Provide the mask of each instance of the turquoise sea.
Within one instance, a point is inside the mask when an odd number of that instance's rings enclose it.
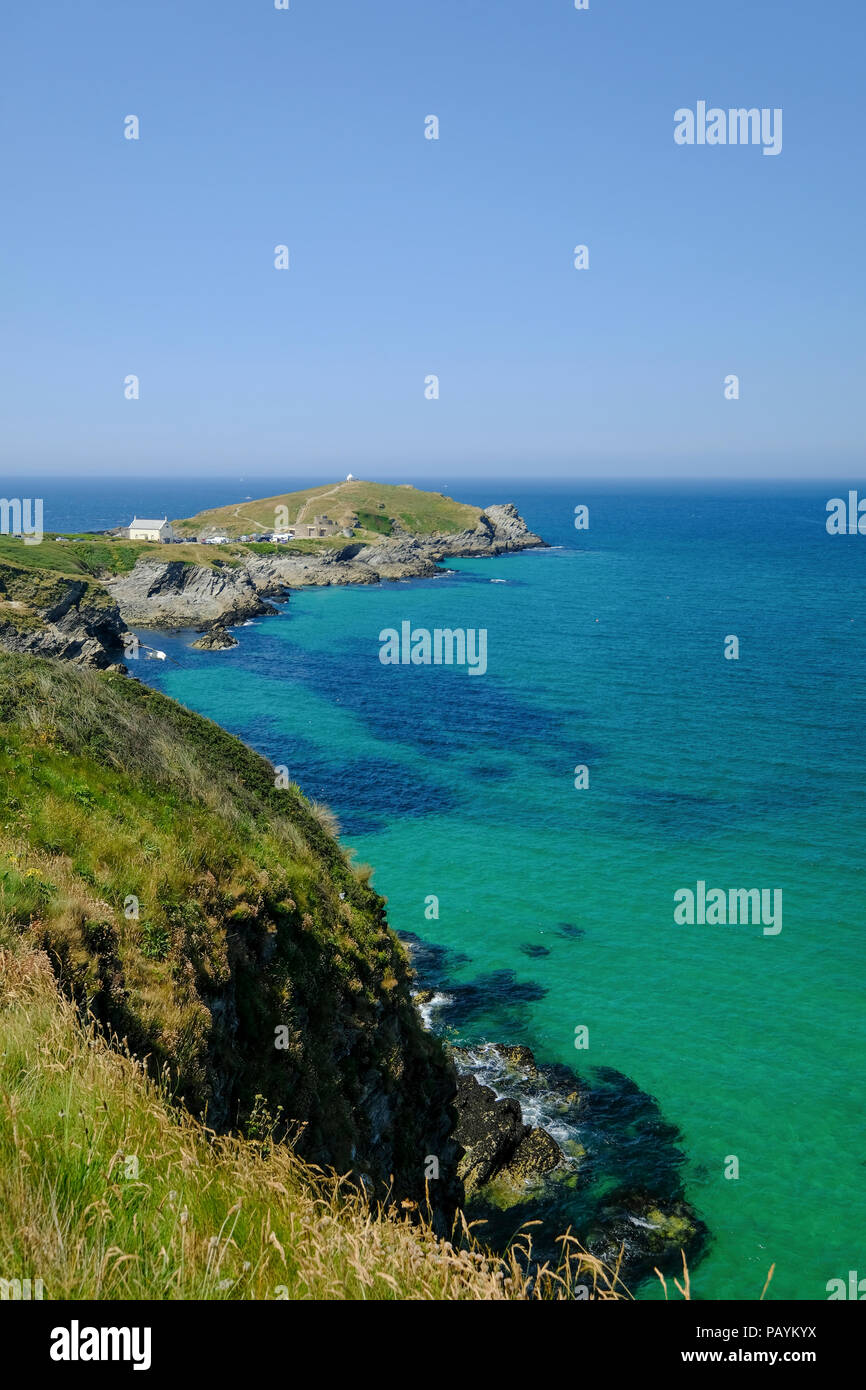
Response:
[[[480,504],[510,500],[553,548],[489,560],[458,561],[433,580],[294,592],[280,613],[237,630],[241,646],[226,653],[193,653],[190,634],[152,638],[180,664],[141,663],[137,674],[246,739],[337,813],[346,843],[372,865],[394,928],[415,937],[418,965],[449,1003],[433,1013],[434,1023],[466,1041],[526,1042],[542,1061],[565,1063],[612,1086],[622,1074],[657,1104],[658,1147],[637,1142],[627,1123],[594,1129],[588,1146],[608,1179],[646,1179],[648,1163],[674,1167],[711,1233],[707,1251],[691,1272],[695,1298],[757,1299],[772,1262],[777,1269],[767,1298],[824,1299],[828,1280],[866,1269],[866,1142],[862,1120],[866,730],[866,536],[828,536],[825,503],[848,486],[632,489],[600,486],[453,485],[451,495]],[[415,627],[486,628],[489,668],[481,678],[455,668],[381,665],[378,634],[407,620]],[[710,888],[781,888],[784,928],[773,936],[755,926],[675,925],[674,893],[701,880]],[[573,529],[577,503],[590,506],[589,531]],[[739,636],[739,660],[723,658],[729,634]],[[589,767],[589,788],[574,789],[576,765]],[[589,1050],[573,1046],[579,1025],[589,1028]],[[424,914],[430,894],[439,899],[439,919]],[[186,512],[223,500],[200,494]],[[639,1295],[662,1296],[654,1280]]]

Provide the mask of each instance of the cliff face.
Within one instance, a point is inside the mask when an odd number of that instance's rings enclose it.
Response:
[[[194,627],[216,621],[237,622],[269,610],[260,597],[260,590],[247,567],[218,564],[213,567],[194,565],[178,560],[140,559],[131,572],[105,581],[105,586],[129,624],[155,628],[168,627]]]
[[[427,1175],[432,1201],[444,1222],[459,1195],[453,1127],[454,1068],[438,1042],[423,1029],[411,997],[412,974],[404,948],[388,928],[383,902],[348,860],[324,822],[296,788],[276,789],[273,767],[224,731],[125,676],[78,670],[73,665],[0,655],[0,796],[4,801],[0,847],[6,918],[33,948],[47,952],[62,988],[171,1079],[177,1095],[213,1128],[294,1135],[302,1157],[363,1176],[383,1194],[394,1177],[393,1195],[423,1202]]]
[[[8,565],[0,565],[0,645],[8,651],[60,658],[82,666],[92,666],[104,669],[123,660],[123,635],[128,631],[116,604],[100,585],[91,581]]]
[[[167,559],[141,558],[131,572],[105,582],[126,623],[153,628],[192,627],[214,623],[235,622],[271,610],[264,597],[297,587],[376,583],[383,579],[422,577],[435,573],[437,563],[449,558],[493,555],[541,546],[545,543],[528,528],[512,503],[488,507],[474,529],[451,534],[416,536],[394,522],[391,535],[372,545],[353,543],[331,550],[302,554],[251,555],[245,562],[204,567]]]
[[[411,535],[394,523],[391,537],[379,544],[363,548],[355,558],[354,564],[372,569],[377,577],[400,578],[428,575],[434,572],[437,563],[448,558],[469,557],[487,557],[511,551],[544,546],[543,540],[529,530],[512,503],[488,507],[480,516],[475,528],[456,533],[421,537]]]

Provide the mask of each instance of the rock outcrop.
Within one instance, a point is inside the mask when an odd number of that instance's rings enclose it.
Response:
[[[450,558],[488,556],[545,545],[542,539],[530,531],[512,503],[488,507],[472,531],[428,536],[412,535],[396,524],[390,535],[369,546],[358,542],[314,552],[250,553],[244,561],[216,561],[211,565],[197,565],[178,560],[141,558],[130,572],[104,581],[127,624],[155,629],[195,627],[216,622],[222,626],[276,610],[266,600],[293,588],[354,584],[374,584],[381,580],[426,577],[435,573],[439,563]]]
[[[234,648],[239,645],[237,639],[221,624],[216,623],[203,632],[201,636],[191,644],[195,649],[210,651],[220,651]]]
[[[457,1170],[467,1199],[494,1180],[519,1188],[543,1177],[564,1162],[565,1156],[555,1141],[545,1130],[524,1124],[520,1103],[514,1098],[498,1098],[492,1089],[480,1083],[472,1074],[459,1075],[455,1104],[457,1119],[453,1136],[463,1151]]]
[[[105,581],[105,586],[116,602],[125,621],[130,625],[157,628],[199,627],[204,623],[238,622],[255,615],[275,611],[264,600],[246,567],[216,562],[213,566],[197,565],[175,560],[148,559],[139,559],[132,571]]]
[[[529,1201],[532,1218],[541,1222],[532,1239],[538,1258],[556,1259],[556,1236],[573,1224],[585,1249],[612,1268],[620,1262],[623,1275],[631,1286],[659,1266],[677,1274],[684,1250],[691,1262],[698,1258],[707,1240],[707,1229],[684,1196],[671,1143],[676,1133],[660,1121],[655,1103],[626,1078],[609,1071],[602,1082],[587,1083],[566,1066],[539,1064],[528,1047],[486,1043],[475,1047],[450,1049],[458,1072],[454,1137],[462,1148],[457,1171],[464,1184],[468,1218],[485,1221],[484,1236],[496,1249],[513,1237],[516,1205]],[[596,1172],[601,1152],[618,1154],[614,1165],[643,1174],[646,1185],[613,1180]],[[526,1123],[527,1112],[542,1120],[533,1125]]]
[[[108,597],[101,585],[88,580],[65,577],[46,571],[23,570],[12,566],[0,566],[0,644],[6,651],[64,659],[78,665],[106,669],[122,664],[124,636],[128,630],[116,603]]]
[[[366,547],[358,553],[356,563],[368,566],[381,578],[420,577],[434,573],[438,563],[449,558],[464,558],[492,556],[507,552],[544,546],[544,541],[529,529],[513,504],[499,504],[482,511],[475,529],[455,533],[420,537],[410,534],[392,522],[392,535],[378,544]]]

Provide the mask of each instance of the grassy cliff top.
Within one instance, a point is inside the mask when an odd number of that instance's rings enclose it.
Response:
[[[179,561],[191,564],[212,566],[241,561],[247,553],[247,547],[229,547],[222,549],[192,543],[170,546],[156,542],[143,542],[84,535],[63,536],[57,533],[47,534],[39,545],[25,545],[22,538],[0,534],[0,566],[32,571],[49,571],[66,577],[107,578],[131,571],[140,557],[162,562]]]
[[[476,527],[481,510],[436,493],[421,491],[409,485],[394,485],[354,480],[324,485],[262,499],[246,500],[224,507],[205,510],[193,517],[172,523],[179,534],[192,535],[208,530],[231,537],[273,530],[277,524],[277,508],[285,508],[290,526],[313,522],[315,515],[325,515],[342,528],[356,517],[359,530],[388,534],[388,523],[393,517],[408,531],[418,535],[458,532]]]
[[[132,541],[120,538],[50,534],[40,544],[28,546],[18,537],[0,535],[0,575],[6,575],[14,588],[28,587],[24,575],[40,575],[43,585],[52,577],[107,580],[131,571],[139,559],[165,564],[171,562],[211,568],[238,568],[256,554],[318,554],[346,544],[345,540],[302,539],[286,545],[235,544],[219,547],[191,542],[180,544]]]
[[[404,949],[386,924],[383,902],[334,837],[330,813],[311,804],[264,759],[211,722],[125,676],[82,670],[63,663],[0,653],[0,946],[20,943],[47,953],[64,991],[170,1078],[175,1092],[217,1129],[245,1128],[259,1096],[268,1113],[303,1123],[303,1152],[346,1172],[356,1159],[368,1171],[417,1188],[431,1139],[424,1126],[443,1117],[451,1084],[439,1044],[423,1031],[411,1001],[411,973]],[[394,1123],[383,1141],[365,1108],[371,1085]]]
[[[420,491],[411,486],[381,484],[357,480],[210,509],[173,523],[177,536],[191,538],[202,534],[227,535],[235,544],[218,548],[191,540],[171,545],[83,533],[47,533],[39,545],[27,545],[20,536],[0,535],[0,567],[6,570],[49,571],[67,577],[106,579],[131,571],[139,559],[213,567],[239,566],[258,554],[323,554],[346,544],[339,531],[352,525],[355,541],[368,546],[393,533],[393,522],[414,535],[451,534],[476,527],[482,511],[439,494]],[[236,542],[239,536],[273,532],[288,514],[288,526],[312,524],[316,516],[325,515],[340,529],[324,538],[299,537],[287,545],[275,546]],[[281,517],[276,512],[281,506],[287,510]]]

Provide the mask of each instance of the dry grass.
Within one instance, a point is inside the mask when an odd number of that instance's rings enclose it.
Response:
[[[582,1294],[598,1300],[629,1298],[617,1274],[587,1254],[570,1234],[563,1237],[561,1265],[527,1274],[532,1232],[527,1226],[505,1259],[487,1253],[463,1221],[450,1240],[440,1240],[411,1203],[373,1208],[362,1191],[348,1181],[304,1164],[286,1144],[218,1137],[171,1104],[137,1061],[116,1051],[60,996],[46,955],[32,950],[0,953],[0,1278],[42,1279],[46,1299],[397,1299],[566,1300]]]
[[[681,1251],[683,1266],[683,1284],[676,1279],[673,1281],[683,1300],[691,1302],[691,1293],[690,1276],[687,1264],[685,1253]],[[763,1301],[775,1272],[775,1263],[773,1263],[769,1270],[759,1301]],[[664,1291],[665,1301],[669,1298],[667,1282],[659,1269],[654,1266],[654,1272],[660,1281]]]

